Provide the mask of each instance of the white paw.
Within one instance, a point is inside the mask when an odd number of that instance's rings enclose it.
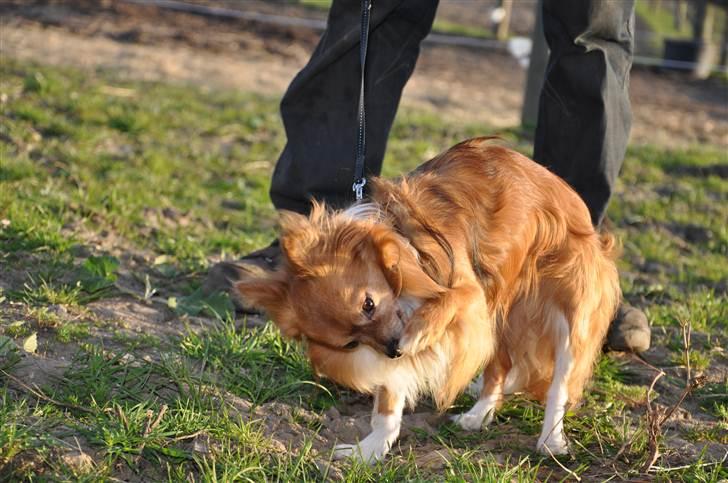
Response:
[[[552,435],[544,441],[539,440],[536,448],[539,453],[547,456],[554,455],[563,455],[568,454],[568,444],[563,434]]]
[[[358,454],[359,450],[359,446],[350,444],[340,444],[333,447],[333,459],[338,460],[347,458],[353,455]]]
[[[372,438],[370,435],[358,444],[340,444],[335,446],[333,452],[333,458],[337,460],[351,457],[368,463],[372,463],[382,459],[388,453],[390,446],[386,439],[376,437]]]
[[[477,431],[482,429],[483,425],[489,425],[493,419],[494,411],[492,410],[487,412],[484,417],[482,414],[475,414],[468,412],[457,415],[451,416],[451,420],[461,428],[468,431]]]

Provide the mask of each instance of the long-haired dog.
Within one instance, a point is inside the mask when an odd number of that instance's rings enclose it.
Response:
[[[568,450],[562,423],[567,404],[578,403],[621,295],[613,257],[613,237],[596,233],[584,202],[566,183],[540,165],[515,152],[478,138],[460,143],[398,181],[372,179],[371,201],[333,212],[317,204],[309,217],[288,213],[281,215],[283,265],[265,278],[243,280],[236,288],[249,303],[263,308],[286,336],[305,341],[314,371],[350,388],[375,395],[371,433],[357,444],[335,446],[335,457],[354,455],[367,460],[382,459],[398,436],[404,404],[414,405],[420,394],[430,394],[440,410],[447,408],[483,366],[483,384],[478,401],[469,411],[453,418],[459,426],[472,431],[491,421],[505,394],[525,392],[545,403],[545,418],[536,449],[543,453],[563,454]]]

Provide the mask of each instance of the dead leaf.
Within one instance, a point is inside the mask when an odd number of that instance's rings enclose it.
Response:
[[[23,341],[23,348],[26,352],[31,353],[35,353],[37,349],[37,333],[33,333]]]

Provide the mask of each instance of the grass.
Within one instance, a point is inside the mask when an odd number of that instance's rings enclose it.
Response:
[[[494,38],[493,31],[477,25],[468,25],[436,18],[432,27],[432,32],[440,34],[478,38]],[[305,7],[318,11],[328,12],[331,7],[332,0],[292,0],[293,2]],[[485,18],[480,24],[486,24]]]
[[[690,21],[683,22],[679,29],[675,26],[674,13],[669,7],[674,3],[670,1],[668,6],[653,7],[648,0],[639,0],[635,2],[635,14],[649,27],[650,31],[660,34],[660,39],[664,37],[671,38],[691,38],[692,34]]]
[[[467,25],[440,19],[436,19],[433,24],[432,28],[432,32],[441,34],[477,38],[494,38],[494,34],[493,31],[479,26]]]
[[[679,39],[688,40],[693,38],[692,19],[688,17],[679,27],[675,24],[674,9],[676,1],[663,2],[659,7],[655,8],[649,0],[636,0],[635,5],[635,15],[644,23],[651,34],[650,42],[656,54],[662,52],[664,39]],[[724,10],[715,6],[711,6],[714,10],[714,15],[712,35],[712,40],[719,44],[728,17]]]
[[[275,237],[275,217],[267,196],[270,173],[284,140],[275,100],[242,93],[120,80],[112,74],[47,67],[4,59],[0,63],[0,248],[0,425],[0,478],[90,481],[117,479],[232,481],[340,479],[346,481],[512,481],[557,480],[568,476],[558,463],[531,452],[544,413],[540,405],[519,396],[506,402],[494,425],[478,433],[463,433],[446,421],[413,430],[398,443],[393,456],[375,466],[347,463],[330,465],[330,415],[367,401],[314,376],[299,346],[283,339],[274,327],[232,318],[229,299],[202,295],[199,280],[214,259],[238,257]],[[655,343],[665,356],[656,363],[669,374],[653,395],[661,404],[672,404],[685,376],[681,323],[692,323],[691,370],[706,375],[706,384],[684,403],[699,417],[689,430],[673,429],[659,441],[667,449],[673,431],[688,440],[724,446],[728,411],[725,382],[716,368],[726,368],[728,249],[728,183],[718,167],[728,160],[721,146],[703,146],[677,151],[642,145],[630,149],[609,215],[625,246],[620,265],[626,299],[646,310],[655,327]],[[650,381],[630,361],[604,356],[582,406],[570,410],[566,423],[573,453],[559,462],[585,479],[606,479],[616,471],[626,478],[643,478],[640,468],[646,458],[647,436],[643,415],[645,392]],[[489,132],[486,126],[445,121],[430,113],[404,110],[393,127],[383,174],[397,176],[463,138]],[[728,477],[723,466],[711,465],[708,453],[692,460],[666,450],[657,478],[710,481]],[[23,354],[23,342],[37,333],[39,356]],[[511,133],[506,140],[527,153],[528,142]],[[473,403],[469,396],[461,396],[454,411]],[[355,414],[363,421],[368,409]]]

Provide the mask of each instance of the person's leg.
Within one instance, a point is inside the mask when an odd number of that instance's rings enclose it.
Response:
[[[551,51],[540,100],[533,158],[567,181],[582,197],[590,211],[593,223],[598,226],[602,221],[625,155],[631,123],[631,112],[628,92],[629,72],[632,63],[634,0],[543,0],[543,18],[544,32]],[[648,349],[650,344],[650,329],[645,315],[637,309],[622,304],[608,332],[606,348],[614,350],[640,352]]]
[[[353,200],[352,190],[357,129],[357,113],[360,79],[359,57],[361,0],[334,0],[329,16],[327,28],[309,62],[291,83],[281,103],[281,113],[288,141],[275,167],[270,194],[275,208],[308,213],[311,197],[339,208]],[[372,7],[366,71],[367,152],[366,157],[366,175],[376,175],[380,173],[388,136],[404,86],[413,71],[421,42],[431,29],[438,0],[375,0]]]
[[[327,27],[309,62],[293,80],[281,103],[281,113],[287,137],[287,143],[275,167],[270,193],[274,207],[306,214],[309,210],[311,197],[338,208],[354,200],[352,189],[358,124],[357,115],[360,81],[359,49],[360,45],[361,0],[334,0],[329,16]],[[413,71],[419,52],[419,45],[431,28],[439,0],[374,0],[372,8],[366,70],[367,151],[365,175],[376,175],[380,173],[388,136],[404,86]],[[211,268],[203,285],[204,292],[229,291],[231,282],[248,275],[274,269],[280,260],[280,249],[276,239],[270,246],[249,254],[236,262],[220,262]],[[234,296],[238,310],[253,311]]]
[[[551,51],[540,100],[533,158],[567,181],[580,195],[589,209],[595,226],[601,223],[625,154],[631,125],[631,114],[628,90],[630,69],[632,61],[634,0],[543,0],[543,18],[544,32]]]

